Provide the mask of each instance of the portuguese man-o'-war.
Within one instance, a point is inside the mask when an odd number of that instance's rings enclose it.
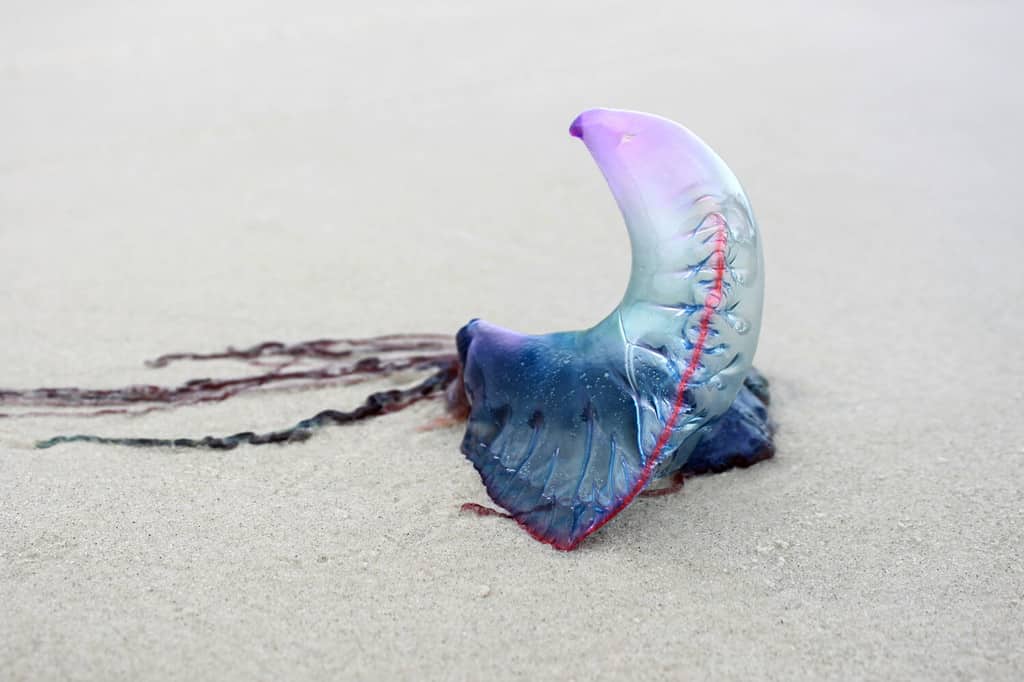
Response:
[[[75,441],[131,446],[230,449],[238,446],[303,441],[325,425],[348,423],[400,410],[418,401],[446,396],[450,418],[467,420],[461,451],[477,470],[489,497],[536,540],[570,551],[617,516],[639,496],[677,490],[685,477],[753,464],[774,455],[767,381],[751,367],[760,328],[764,274],[761,238],[746,195],[727,165],[691,131],[665,118],[637,112],[593,108],[573,120],[569,133],[582,141],[603,174],[626,222],[632,249],[632,271],[619,307],[590,329],[528,336],[474,318],[454,337],[402,334],[366,339],[324,339],[293,344],[271,342],[214,353],[173,353],[148,363],[157,368],[173,362],[238,361],[255,371],[233,379],[196,379],[179,386],[138,385],[115,389],[50,388],[0,391],[1,416],[135,414],[182,405],[226,400],[245,392],[356,384],[410,370],[430,371],[425,379],[410,387],[377,391],[352,411],[326,410],[285,430],[171,439],[63,435],[36,443],[40,449]]]

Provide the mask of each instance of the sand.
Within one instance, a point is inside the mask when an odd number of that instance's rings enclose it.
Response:
[[[565,129],[577,112],[596,105],[648,110],[682,121],[718,150],[745,184],[763,228],[769,273],[758,366],[773,380],[779,456],[754,468],[691,480],[680,495],[639,501],[574,553],[556,553],[503,519],[459,515],[459,503],[488,501],[477,476],[458,451],[460,429],[416,430],[441,410],[435,402],[365,425],[328,430],[302,446],[177,453],[83,445],[33,451],[34,438],[81,429],[111,435],[199,435],[289,424],[322,408],[351,406],[363,395],[351,389],[260,396],[134,418],[0,420],[0,679],[717,679],[1020,679],[1024,672],[1024,320],[1019,161],[1024,156],[1021,19],[1013,3],[813,3],[758,5],[659,3],[373,3],[25,2],[5,3],[0,22],[0,386],[168,384],[195,375],[197,368],[146,370],[141,361],[167,351],[403,331],[452,332],[473,316],[531,333],[593,324],[618,302],[628,271],[627,239],[613,201],[585,150]]]

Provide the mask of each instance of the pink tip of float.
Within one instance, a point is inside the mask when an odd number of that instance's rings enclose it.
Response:
[[[583,133],[582,126],[580,120],[582,118],[582,114],[574,120],[570,126],[569,131],[570,135],[574,137],[582,139],[583,137]]]

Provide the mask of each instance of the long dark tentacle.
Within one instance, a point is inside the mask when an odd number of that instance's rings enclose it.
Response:
[[[436,351],[451,348],[452,335],[430,334],[393,334],[363,339],[321,339],[290,344],[273,341],[265,342],[241,349],[230,347],[224,351],[213,353],[181,352],[166,354],[146,362],[147,366],[158,368],[183,360],[196,361],[219,360],[241,360],[251,362],[267,357],[338,359],[347,358],[362,350],[369,350],[379,353],[397,351]]]
[[[288,443],[305,441],[324,426],[346,424],[400,410],[421,400],[440,394],[458,376],[458,363],[454,358],[439,367],[436,372],[410,388],[376,392],[367,397],[363,404],[351,411],[325,410],[286,429],[264,433],[242,432],[227,436],[209,436],[199,439],[184,438],[168,439],[125,437],[115,438],[81,434],[60,436],[37,442],[36,447],[42,449],[49,448],[62,443],[85,442],[136,447],[203,448],[222,450],[231,450],[242,444],[259,445],[274,443]]]
[[[98,389],[71,387],[24,389],[0,389],[0,405],[13,408],[0,417],[134,415],[194,404],[223,401],[249,391],[308,390],[340,385],[352,385],[404,372],[431,371],[430,375],[410,388],[379,391],[369,395],[361,405],[351,411],[325,410],[286,429],[262,433],[248,431],[226,436],[172,439],[104,436],[82,434],[57,436],[37,443],[37,448],[48,448],[62,443],[83,442],[143,447],[232,449],[242,444],[256,445],[304,441],[324,426],[345,424],[400,410],[423,399],[438,397],[459,375],[459,364],[451,335],[427,334],[396,334],[360,339],[319,339],[289,344],[273,341],[215,352],[180,352],[165,354],[145,364],[157,369],[176,362],[235,361],[258,371],[243,376],[194,379],[175,386],[144,384]]]
[[[358,383],[372,377],[359,375],[388,375],[399,371],[429,368],[439,361],[445,361],[454,355],[427,355],[409,357],[391,361],[383,361],[377,357],[364,358],[351,365],[289,371],[273,371],[255,375],[224,379],[206,378],[191,380],[179,386],[135,385],[113,389],[46,388],[17,391],[0,391],[0,402],[15,406],[39,406],[62,408],[128,406],[146,403],[191,404],[199,402],[222,401],[247,391],[277,384],[293,388],[313,385],[324,386],[330,383]],[[52,411],[43,413],[37,412],[18,416],[48,416],[61,413]],[[130,411],[123,408],[102,412],[108,414],[126,413]]]
[[[0,412],[0,417],[67,416],[69,410],[78,410],[74,416],[96,416],[114,414],[142,414],[158,409],[208,402],[220,402],[252,390],[294,390],[353,384],[407,370],[425,370],[452,362],[455,356],[451,337],[436,335],[389,335],[365,339],[323,339],[292,344],[267,342],[243,349],[230,348],[216,353],[185,352],[168,354],[146,363],[151,367],[161,367],[180,361],[236,360],[261,369],[258,373],[240,377],[195,379],[177,386],[147,384],[108,389],[84,389],[73,387],[26,389],[0,389],[0,404],[15,408],[15,412]]]

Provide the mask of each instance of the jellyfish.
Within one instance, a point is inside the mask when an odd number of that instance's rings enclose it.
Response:
[[[136,385],[113,389],[51,388],[0,391],[0,416],[134,414],[230,399],[247,392],[359,384],[414,371],[424,375],[413,385],[377,391],[351,410],[326,409],[285,429],[174,439],[73,434],[38,441],[38,449],[77,441],[136,447],[232,449],[241,446],[304,442],[320,429],[394,413],[426,399],[444,402],[448,422],[466,423],[460,450],[476,470],[489,497],[504,512],[469,503],[464,509],[510,517],[535,539],[560,550],[573,550],[640,497],[678,491],[686,477],[748,466],[774,456],[774,424],[768,414],[768,381],[751,366],[760,330],[764,275],[761,238],[749,201],[735,176],[715,152],[685,127],[654,114],[595,108],[577,116],[569,131],[584,144],[604,176],[626,223],[632,250],[632,269],[623,299],[611,313],[589,329],[536,335],[522,334],[473,318],[455,334],[396,334],[363,339],[321,339],[290,344],[275,341],[210,353],[179,351],[146,363],[154,369],[178,362],[235,361],[252,370],[240,377],[192,380],[178,386]]]

